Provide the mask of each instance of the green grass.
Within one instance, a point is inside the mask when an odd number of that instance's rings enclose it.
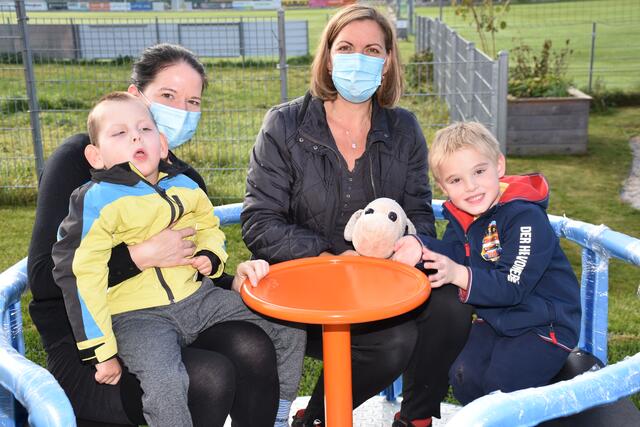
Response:
[[[574,51],[569,61],[569,73],[578,87],[586,87],[588,83],[588,74],[591,46],[592,23],[596,22],[595,60],[594,65],[595,71],[592,84],[598,79],[611,89],[615,88],[633,91],[640,91],[640,27],[636,24],[640,16],[640,3],[635,0],[595,0],[591,1],[553,2],[512,5],[510,10],[503,16],[508,28],[498,31],[496,38],[497,51],[508,50],[522,42],[532,47],[535,52],[539,52],[545,39],[552,40],[553,46],[562,47],[566,39],[570,39],[570,47]],[[454,15],[454,7],[444,7],[443,12],[443,21],[457,31],[462,37],[479,45],[479,39],[469,20],[465,21]],[[422,7],[415,10],[419,16],[439,17],[439,7]]]
[[[509,157],[507,164],[508,172],[512,174],[536,171],[544,173],[550,181],[551,193],[549,213],[560,215],[595,224],[605,224],[613,229],[640,239],[640,213],[620,201],[618,196],[631,164],[631,155],[628,142],[631,136],[640,134],[640,108],[619,108],[608,114],[592,114],[590,120],[588,154],[580,156],[548,156],[521,158]],[[636,294],[640,283],[640,268],[613,260],[610,265],[609,280],[609,363],[620,361],[626,356],[640,352],[640,300]],[[26,255],[34,217],[34,207],[29,205],[20,207],[0,207],[0,211],[5,223],[3,238],[0,242],[0,270],[4,270]],[[23,298],[24,333],[27,346],[27,357],[44,365],[44,356],[37,334],[25,309],[31,296],[27,293]],[[249,257],[249,253],[241,240],[240,229],[237,225],[224,228],[228,241],[228,250],[231,256],[228,271],[232,272],[238,262]],[[307,360],[300,394],[308,395],[317,376],[320,365],[315,361]],[[567,253],[576,272],[580,274],[580,248],[576,245],[563,240],[563,247]],[[636,398],[636,404],[640,404],[640,398]],[[436,192],[436,198],[443,197]]]

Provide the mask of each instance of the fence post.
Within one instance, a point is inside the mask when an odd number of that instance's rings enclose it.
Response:
[[[457,65],[458,57],[458,43],[459,37],[456,31],[450,31],[451,47],[451,51],[449,55],[448,70],[449,68],[449,88],[447,97],[451,120],[458,121],[462,119],[460,111],[457,107],[458,104],[457,99],[459,96],[458,69]]]
[[[288,98],[287,69],[287,62],[285,32],[285,13],[282,8],[277,11],[278,21],[278,42],[279,60],[280,82],[280,88],[281,102],[286,102]]]
[[[445,61],[446,51],[446,35],[447,27],[443,25],[442,21],[437,21],[436,26],[436,35],[435,50],[436,63],[434,66],[434,78],[436,78],[438,95],[441,99],[443,95],[446,82],[446,65]],[[437,78],[435,75],[436,68],[437,70]]]
[[[591,93],[592,89],[592,82],[594,63],[595,52],[596,30],[596,22],[592,22],[592,34],[591,43],[590,62],[589,71],[588,88],[588,92]]]
[[[467,42],[467,53],[466,57],[467,73],[467,93],[466,97],[467,101],[466,115],[465,120],[477,120],[477,116],[475,111],[474,92],[475,70],[475,45],[471,42]]]
[[[418,54],[421,50],[421,32],[420,27],[421,29],[421,17],[416,17],[416,36],[414,44],[414,54]]]
[[[492,83],[493,89],[492,104],[493,126],[494,134],[499,143],[502,153],[507,154],[507,103],[508,81],[508,52],[504,51],[499,51],[497,60],[493,62],[493,79]]]
[[[160,29],[158,17],[155,17],[155,23],[156,39],[156,43],[159,44],[160,42],[161,37],[160,36]]]
[[[15,0],[15,7],[19,30],[22,38],[22,58],[24,69],[29,108],[33,145],[37,175],[39,178],[43,168],[44,162],[40,119],[39,115],[40,111],[36,88],[36,83],[33,66],[32,55],[29,40],[29,35],[27,27],[27,23],[28,19],[26,15],[24,0]]]
[[[408,0],[408,35],[413,35],[414,33],[414,0]]]
[[[80,25],[75,25],[73,18],[69,18],[69,24],[72,30],[73,44],[74,52],[73,57],[77,60],[82,58],[82,51],[80,31]]]

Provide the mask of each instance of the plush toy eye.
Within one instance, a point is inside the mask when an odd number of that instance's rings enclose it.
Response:
[[[374,213],[374,210],[372,208],[369,208],[364,212],[366,216],[366,214],[370,214]]]
[[[388,217],[392,222],[395,222],[397,219],[397,214],[394,212],[389,212]]]

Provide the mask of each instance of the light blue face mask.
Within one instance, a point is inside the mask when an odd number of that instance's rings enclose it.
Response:
[[[150,106],[150,110],[159,131],[165,135],[168,141],[169,149],[175,149],[192,138],[197,128],[201,114],[201,112],[196,112],[188,111],[167,106],[153,101]]]
[[[382,80],[382,72],[384,64],[384,59],[357,53],[350,54],[336,54],[333,58],[332,80],[339,94],[348,101],[354,103],[361,103],[367,101],[375,92],[380,85]]]

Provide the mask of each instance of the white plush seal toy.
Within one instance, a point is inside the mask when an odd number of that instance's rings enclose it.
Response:
[[[344,237],[347,241],[352,241],[355,249],[360,255],[381,258],[389,258],[393,253],[393,248],[396,241],[406,234],[415,234],[416,230],[401,206],[394,200],[387,198],[378,198],[369,203],[366,207],[355,212],[349,220],[345,228]]]

